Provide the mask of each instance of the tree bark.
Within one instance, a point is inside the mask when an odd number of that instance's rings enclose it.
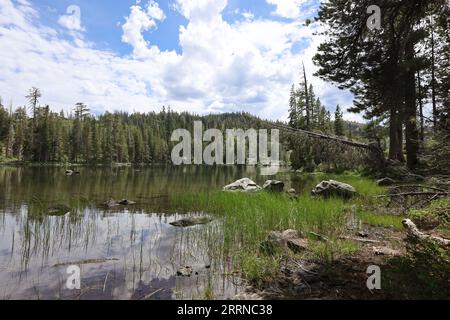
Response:
[[[303,65],[303,73],[304,81],[305,99],[306,117],[307,126],[308,130],[310,129],[311,119],[310,120],[311,115],[311,111],[309,102],[310,98],[309,94],[308,85],[306,74],[306,72],[304,64]]]
[[[404,161],[402,150],[402,127],[399,115],[399,113],[393,105],[390,110],[390,121],[389,134],[390,140],[389,155],[389,159],[402,162]]]
[[[405,130],[407,161],[408,168],[412,170],[416,168],[418,164],[419,139],[419,135],[417,127],[417,116],[416,93],[416,86],[415,71],[412,65],[414,58],[414,43],[410,41],[406,44],[405,57],[409,65],[405,71],[404,81],[405,83],[405,91],[404,89],[405,97],[404,112]]]
[[[432,101],[433,123],[433,127],[436,132],[437,129],[437,114],[436,89],[436,85],[435,68],[436,70],[435,61],[435,47],[434,32],[432,29],[431,34],[431,77],[432,77],[431,81]]]
[[[418,90],[418,97],[419,107],[420,127],[420,139],[422,142],[423,144],[424,140],[424,121],[423,108],[422,89],[420,73],[420,71],[417,71],[417,76],[418,82],[417,80]]]

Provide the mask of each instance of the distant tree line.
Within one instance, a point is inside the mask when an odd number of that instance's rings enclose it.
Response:
[[[169,162],[172,148],[176,143],[170,141],[172,133],[175,129],[188,129],[192,134],[194,121],[198,120],[203,122],[204,128],[215,128],[222,130],[237,128],[246,130],[251,128],[258,129],[265,128],[269,129],[267,122],[247,113],[231,113],[201,116],[185,112],[177,113],[168,108],[163,107],[161,112],[135,113],[131,114],[123,112],[105,113],[98,116],[91,114],[88,106],[82,102],[74,104],[73,111],[68,114],[61,112],[53,112],[49,106],[39,104],[42,95],[39,89],[31,88],[26,96],[29,102],[28,107],[20,107],[13,110],[12,106],[7,107],[0,101],[0,160],[49,163],[111,164],[112,163],[130,163],[141,164],[164,163]]]

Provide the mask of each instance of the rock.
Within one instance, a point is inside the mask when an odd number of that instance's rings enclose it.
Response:
[[[367,238],[369,237],[368,233],[361,231],[359,233],[358,231],[358,236],[362,238]]]
[[[109,200],[103,204],[104,206],[108,208],[112,208],[118,206],[119,204],[118,202],[113,199],[111,199]]]
[[[193,273],[193,268],[189,266],[184,266],[186,267],[182,267],[177,270],[177,276],[188,277],[190,277]]]
[[[295,253],[299,253],[307,250],[308,248],[308,240],[306,239],[302,239],[299,238],[295,239],[290,239],[286,241],[286,244],[289,249]]]
[[[387,247],[373,247],[373,251],[375,255],[392,256],[399,256],[400,254],[401,253],[397,250],[394,250]]]
[[[298,200],[299,196],[298,197],[297,193],[295,189],[291,189],[287,192],[289,197],[292,200]]]
[[[212,219],[208,217],[189,217],[191,218],[187,218],[183,219],[170,223],[172,226],[179,227],[188,227],[196,225],[201,225],[206,224],[212,221]]]
[[[261,248],[263,252],[270,255],[274,254],[277,250],[281,250],[287,248],[294,252],[294,253],[298,253],[307,250],[308,246],[308,242],[307,239],[303,239],[298,231],[294,230],[287,230],[283,232],[274,231],[270,232],[265,241],[261,243]]]
[[[337,196],[345,198],[350,198],[357,195],[357,192],[355,188],[348,184],[332,180],[327,181],[323,181],[312,191],[312,195],[317,196],[322,196],[326,197]]]
[[[69,176],[72,175],[73,175],[74,171],[73,173],[73,170],[67,170],[66,169],[65,174]]]
[[[289,239],[293,239],[300,238],[301,235],[300,234],[297,230],[289,229],[288,229],[281,234],[282,238],[287,240]]]
[[[252,192],[256,192],[261,190],[261,187],[256,184],[255,182],[248,178],[245,178],[238,180],[235,182],[224,187],[223,190],[226,191],[235,191]]]
[[[395,182],[393,179],[386,177],[384,178],[383,178],[377,181],[377,185],[380,186],[390,186],[396,183]]]
[[[273,192],[277,192],[279,193],[283,192],[285,184],[283,182],[275,180],[267,180],[263,186],[263,189],[267,191]]]
[[[135,204],[135,202],[127,200],[128,199],[124,199],[120,201],[119,204],[122,205],[126,205],[124,206],[131,205]]]
[[[57,205],[48,209],[48,214],[51,216],[62,216],[67,214],[71,212],[72,210],[73,209],[68,206],[63,204],[59,205]]]

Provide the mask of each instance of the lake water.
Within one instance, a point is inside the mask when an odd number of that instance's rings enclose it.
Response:
[[[220,236],[220,223],[214,220],[211,224],[184,228],[173,227],[170,223],[190,215],[208,215],[203,212],[171,212],[168,201],[178,193],[220,190],[223,186],[243,177],[250,177],[261,185],[268,177],[261,176],[256,167],[170,167],[161,166],[145,168],[76,168],[81,173],[66,177],[64,168],[26,168],[0,167],[0,299],[203,299],[207,298],[224,299],[231,298],[242,290],[242,281],[232,272],[231,263],[227,258],[217,259],[211,254],[207,244],[202,242],[205,233],[215,232]],[[67,270],[70,265],[78,265],[81,271],[81,290],[68,290],[66,284],[68,277]],[[110,199],[129,199],[137,203],[129,206],[119,206],[109,209],[101,204]],[[177,277],[177,270],[183,266],[191,266],[195,270],[191,277]],[[281,177],[284,181],[289,180],[289,174],[285,173]],[[301,182],[293,185],[300,189]]]

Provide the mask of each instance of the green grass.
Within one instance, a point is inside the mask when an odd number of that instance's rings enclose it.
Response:
[[[392,228],[396,230],[403,230],[402,222],[404,218],[399,216],[380,214],[364,211],[360,211],[357,215],[360,220],[364,223],[374,226],[384,227],[388,228]]]
[[[450,197],[445,198],[433,201],[428,207],[421,209],[417,209],[409,211],[409,217],[420,227],[426,228],[427,227],[431,228],[446,229],[448,230],[450,227]]]
[[[279,271],[280,256],[265,256],[260,253],[260,245],[266,238],[270,231],[277,230],[295,229],[307,236],[310,231],[326,236],[333,242],[343,231],[346,216],[345,212],[346,204],[340,199],[315,199],[307,195],[300,196],[298,200],[291,200],[285,195],[276,195],[264,192],[255,194],[220,192],[212,192],[193,195],[177,195],[171,198],[171,204],[175,210],[183,212],[192,211],[201,211],[210,213],[221,217],[222,233],[214,232],[207,234],[214,239],[201,239],[205,241],[215,244],[217,252],[210,254],[218,259],[223,254],[232,259],[235,268],[241,272],[250,283],[258,284],[271,278]]]
[[[318,173],[308,176],[302,175],[298,177],[304,186],[304,193],[295,200],[290,199],[287,194],[273,194],[264,192],[253,194],[216,191],[192,194],[178,194],[172,195],[169,202],[173,212],[204,212],[218,217],[217,222],[214,226],[214,232],[204,232],[201,241],[207,243],[209,255],[216,261],[231,259],[234,269],[242,273],[247,280],[254,284],[259,284],[271,280],[279,271],[282,258],[279,252],[272,256],[263,254],[260,249],[261,242],[265,240],[270,231],[292,229],[300,231],[304,237],[309,238],[310,248],[303,258],[324,263],[331,263],[340,256],[351,254],[359,250],[359,244],[339,238],[348,232],[348,219],[356,207],[358,211],[362,203],[372,202],[375,196],[383,193],[384,189],[377,186],[373,181],[352,173],[340,175]],[[331,179],[354,185],[361,197],[348,201],[337,198],[324,199],[311,197],[309,192],[318,182]],[[362,213],[359,218],[364,222],[379,226],[401,228],[401,218],[385,215],[375,215],[368,213]],[[312,236],[310,231],[326,237],[329,241],[323,242]]]
[[[260,243],[266,239],[269,232],[274,230],[281,231],[288,229],[294,229],[299,231],[310,240],[310,249],[309,258],[331,263],[338,256],[352,253],[358,250],[358,244],[338,239],[346,233],[349,210],[352,206],[366,198],[381,193],[382,189],[376,186],[374,182],[356,175],[335,175],[315,174],[313,179],[309,183],[314,186],[317,181],[328,179],[332,179],[351,184],[357,189],[361,197],[347,202],[338,198],[321,199],[311,197],[308,191],[301,195],[294,201],[284,194],[274,194],[263,192],[254,194],[213,191],[208,193],[186,194],[177,194],[170,197],[170,204],[173,210],[179,212],[205,212],[218,216],[222,227],[222,233],[214,232],[208,233],[209,239],[201,239],[217,246],[216,258],[224,255],[231,258],[237,270],[242,271],[246,278],[252,282],[256,283],[269,279],[279,271],[280,256],[265,256],[260,251]],[[384,216],[375,218],[371,217],[371,221],[381,225],[398,227],[401,222],[395,217]],[[321,242],[311,236],[310,231],[329,238],[329,242]],[[367,221],[370,215],[363,216]]]
[[[276,195],[264,192],[256,194],[252,194],[221,192],[214,192],[194,195],[178,195],[171,198],[171,204],[174,209],[181,211],[203,211],[223,217],[225,242],[229,246],[237,241],[249,245],[258,245],[267,235],[270,230],[278,230],[295,229],[305,233],[312,231],[330,237],[340,234],[344,225],[346,204],[340,199],[315,199],[307,195],[300,196],[298,200],[290,200],[286,195]]]
[[[311,250],[309,255],[312,260],[330,264],[336,259],[341,256],[351,254],[359,250],[359,244],[352,241],[344,240],[333,240],[329,242],[316,242],[312,243]]]

